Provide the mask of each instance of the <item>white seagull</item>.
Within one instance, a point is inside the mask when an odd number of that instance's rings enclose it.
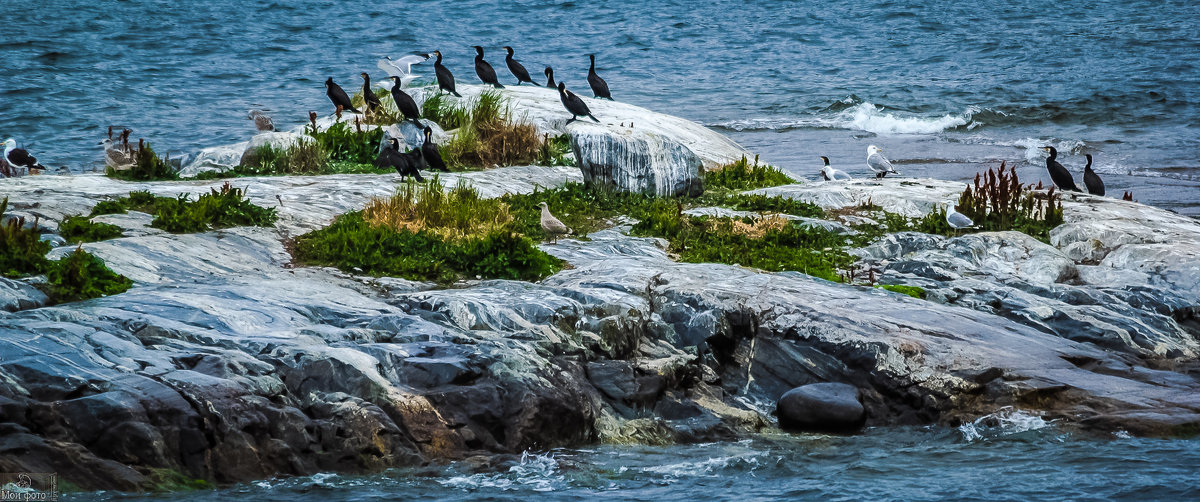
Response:
[[[379,68],[387,73],[388,75],[400,78],[401,88],[407,87],[408,83],[417,77],[412,71],[412,65],[421,63],[429,59],[429,54],[421,53],[420,54],[406,55],[394,60],[387,56],[379,60],[377,64]]]
[[[956,230],[971,228],[975,228],[975,223],[967,216],[961,213],[957,212],[957,208],[947,203],[945,203],[946,220],[949,225]]]
[[[820,171],[825,181],[844,181],[853,179],[848,173],[831,167],[828,157],[823,156],[819,157],[824,161],[824,166]]]
[[[901,174],[894,170],[891,162],[881,154],[882,150],[874,145],[870,145],[867,149],[867,163],[869,167],[875,174],[875,178],[884,178],[888,173],[897,174]]]

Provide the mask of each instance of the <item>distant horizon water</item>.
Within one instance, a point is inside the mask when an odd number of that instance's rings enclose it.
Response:
[[[815,180],[821,154],[852,175],[865,175],[865,146],[880,143],[905,175],[965,180],[1002,160],[1017,165],[1024,181],[1048,181],[1040,145],[1056,145],[1065,165],[1079,173],[1088,152],[1113,193],[1131,189],[1137,199],[1186,214],[1200,215],[1200,29],[1200,4],[1188,1],[1095,2],[1028,0],[997,6],[911,2],[666,1],[593,3],[545,0],[498,3],[425,1],[352,5],[326,1],[283,2],[264,0],[186,4],[161,0],[101,1],[51,0],[8,5],[5,17],[24,21],[7,25],[0,43],[0,60],[8,71],[0,86],[0,135],[17,138],[46,164],[78,172],[102,166],[101,142],[109,126],[127,127],[173,158],[249,138],[255,131],[246,114],[250,108],[266,109],[281,129],[305,123],[308,110],[329,111],[322,84],[329,76],[349,90],[361,86],[361,70],[384,82],[376,63],[381,57],[440,49],[460,82],[474,82],[472,45],[483,44],[502,81],[514,80],[503,65],[503,45],[512,45],[527,68],[555,67],[558,80],[582,87],[591,52],[616,99],[710,125],[794,175]],[[428,77],[430,63],[415,67]]]

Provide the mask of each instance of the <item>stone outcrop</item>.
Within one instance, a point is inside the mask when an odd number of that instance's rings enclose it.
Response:
[[[615,188],[621,191],[670,196],[698,196],[703,192],[702,161],[690,149],[667,138],[639,130],[626,129],[614,134],[611,128],[582,123],[573,128],[570,137],[577,164],[582,172],[585,182],[591,185]]]
[[[1067,202],[1068,220],[1049,245],[1010,234],[978,234],[951,239],[896,236],[860,252],[885,270],[885,279],[925,285],[935,301],[924,301],[874,288],[833,283],[794,272],[765,273],[736,266],[672,262],[658,239],[630,237],[623,226],[542,247],[571,265],[541,282],[471,281],[449,289],[399,279],[361,277],[326,268],[294,267],[284,239],[326,225],[333,217],[394,191],[398,175],[237,178],[255,203],[280,209],[276,228],[239,228],[184,236],[146,231],[144,214],[107,220],[127,229],[123,238],[83,245],[137,284],[125,294],[50,307],[21,281],[0,281],[0,464],[4,472],[53,472],[86,489],[131,489],[145,483],[150,469],[165,468],[220,482],[324,471],[359,472],[469,455],[607,442],[708,441],[740,437],[772,426],[773,404],[790,389],[820,382],[842,382],[857,388],[867,425],[960,423],[1011,405],[1092,429],[1168,435],[1200,424],[1200,385],[1194,363],[1196,284],[1187,284],[1186,244],[1200,237],[1196,223],[1143,205],[1087,198]],[[87,212],[98,199],[144,188],[162,196],[206,191],[222,182],[131,183],[87,175],[12,179],[0,185],[15,212],[48,220]],[[487,197],[580,179],[576,168],[521,167],[443,176],[448,186],[467,178]],[[949,183],[888,179],[845,190],[845,201],[903,192],[914,211],[959,189]],[[1101,243],[1088,265],[1067,254],[1094,211],[1115,218],[1124,235],[1085,234]],[[775,192],[808,199],[835,198],[810,185],[776,188]],[[1090,336],[1067,336],[1066,327],[1102,325],[1128,328]],[[937,277],[909,264],[918,253],[939,263]]]
[[[780,426],[788,430],[827,432],[853,432],[862,426],[866,419],[865,409],[859,400],[858,390],[850,385],[833,382],[825,382],[805,385],[788,391],[779,400],[777,407],[777,414]]]

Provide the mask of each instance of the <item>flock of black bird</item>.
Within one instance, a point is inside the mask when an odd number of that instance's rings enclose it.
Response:
[[[1062,164],[1057,161],[1057,149],[1051,146],[1041,147],[1050,154],[1046,161],[1047,169],[1054,184],[1062,190],[1080,192],[1071,174]],[[1086,154],[1086,164],[1084,170],[1084,184],[1089,194],[1102,196],[1106,193],[1104,183],[1092,168],[1092,154]]]
[[[447,171],[435,144],[431,140],[431,127],[424,126],[425,141],[420,149],[401,154],[398,140],[393,139],[386,145],[376,161],[376,165],[393,167],[402,175],[414,175],[418,181],[423,181],[417,170],[422,164],[431,168]],[[599,122],[582,98],[566,89],[564,82],[555,83],[552,67],[547,66],[544,71],[547,78],[546,87],[557,89],[563,105],[572,115],[567,124],[583,116]],[[403,90],[404,82],[401,76],[392,76],[393,84],[391,94],[397,109],[406,120],[411,120],[420,128],[421,112],[414,99]],[[431,55],[436,57],[434,68],[439,93],[446,92],[459,97],[452,72],[442,64],[443,59],[441,51],[435,50]],[[472,46],[476,52],[474,67],[479,80],[496,88],[504,88],[491,64],[484,59],[484,47]],[[348,94],[330,77],[325,81],[326,93],[339,114],[343,110],[357,113],[364,113],[354,107]],[[606,81],[595,72],[595,54],[589,54],[589,68],[587,80],[595,98],[613,99]],[[536,86],[525,67],[514,56],[513,47],[505,46],[507,53],[505,64],[517,81],[516,85],[526,82]],[[370,75],[362,71],[362,93],[367,114],[373,113],[383,105],[371,88]],[[430,58],[431,54],[419,54],[418,62]]]

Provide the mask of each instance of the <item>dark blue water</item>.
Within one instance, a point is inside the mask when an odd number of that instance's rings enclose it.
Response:
[[[0,32],[0,60],[7,71],[0,83],[0,135],[15,137],[50,164],[85,170],[100,163],[98,143],[109,125],[125,126],[175,155],[245,139],[253,132],[245,112],[252,107],[268,108],[280,126],[304,123],[308,110],[328,111],[322,83],[329,75],[348,88],[358,87],[360,70],[384,77],[375,65],[380,56],[441,49],[460,80],[474,82],[471,45],[482,44],[504,79],[501,45],[512,45],[535,76],[548,64],[569,84],[583,87],[589,51],[598,53],[598,66],[618,99],[716,126],[772,162],[802,176],[814,176],[820,154],[852,173],[865,173],[865,145],[880,144],[906,175],[964,179],[1002,159],[1021,164],[1025,180],[1046,179],[1040,146],[1051,143],[1063,151],[1067,167],[1081,170],[1083,153],[1092,153],[1112,192],[1131,189],[1139,199],[1195,215],[1200,209],[1200,23],[1200,3],[1193,1],[1017,1],[998,6],[978,2],[828,1],[816,2],[719,0],[707,2],[440,1],[372,2],[217,0],[209,2],[48,0],[5,3],[6,26]]]
[[[1200,441],[1116,438],[1102,440],[1077,438],[1051,425],[1029,430],[1010,422],[1005,426],[977,431],[982,436],[967,436],[961,429],[876,429],[855,437],[808,435],[767,435],[745,441],[678,446],[608,446],[517,455],[482,468],[464,462],[410,469],[395,469],[373,476],[343,476],[330,473],[259,482],[185,494],[134,496],[111,493],[97,493],[76,497],[81,500],[180,500],[187,501],[260,500],[305,502],[399,500],[587,500],[639,500],[659,502],[702,500],[956,500],[960,501],[1089,500],[1195,500],[1200,497],[1200,478],[1195,474],[1200,457]]]

